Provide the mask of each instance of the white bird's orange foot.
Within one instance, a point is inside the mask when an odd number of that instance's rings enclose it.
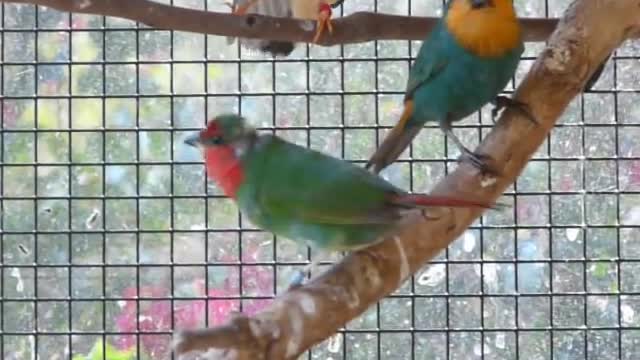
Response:
[[[330,34],[334,33],[333,32],[333,27],[331,21],[332,11],[330,5],[324,2],[320,6],[317,21],[317,28],[316,33],[313,40],[313,43],[317,43],[320,37],[324,31],[325,27],[328,29]]]
[[[230,2],[226,2],[225,4],[230,7],[233,15],[237,15],[241,16],[246,14],[251,7],[256,4],[259,0],[251,0],[246,3],[238,6]]]

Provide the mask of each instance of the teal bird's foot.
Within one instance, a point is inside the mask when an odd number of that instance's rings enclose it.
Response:
[[[496,176],[500,176],[500,172],[494,169],[488,165],[488,162],[492,161],[491,157],[487,155],[475,153],[469,150],[453,132],[451,126],[451,121],[441,121],[439,124],[442,130],[456,145],[462,154],[460,158],[460,161],[466,158],[477,168],[481,171],[483,175],[487,174]]]
[[[475,153],[465,148],[461,157],[461,160],[467,159],[470,163],[481,171],[483,175],[500,176],[500,172],[495,169],[488,164],[493,160],[489,155]]]
[[[533,115],[529,105],[525,103],[511,98],[506,96],[497,96],[493,103],[496,106],[491,110],[492,119],[495,123],[498,112],[507,107],[510,107],[519,112],[523,116],[533,123],[537,125],[540,124]]]

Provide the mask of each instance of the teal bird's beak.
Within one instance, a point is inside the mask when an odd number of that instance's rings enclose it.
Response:
[[[471,0],[471,4],[472,8],[476,9],[488,7],[494,7],[493,0]]]
[[[201,143],[200,137],[200,133],[196,133],[189,136],[184,139],[184,143],[191,146],[195,147],[199,147]]]

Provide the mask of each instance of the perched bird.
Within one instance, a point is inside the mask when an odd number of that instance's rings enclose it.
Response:
[[[516,16],[512,0],[452,0],[448,4],[443,15],[424,42],[410,72],[404,100],[404,110],[400,119],[368,162],[366,168],[372,167],[376,174],[396,160],[428,121],[438,122],[443,132],[453,140],[462,153],[481,169],[486,170],[485,156],[474,153],[467,149],[453,132],[451,126],[453,122],[461,120],[491,101],[497,106],[494,113],[507,105],[523,111],[528,118],[534,122],[527,105],[499,94],[514,75],[524,49],[520,24]]]
[[[230,5],[232,9],[232,13],[238,15],[243,15],[247,13],[251,13],[268,16],[279,17],[291,17],[291,7],[290,0],[234,0]],[[292,42],[280,41],[274,41],[258,39],[250,39],[244,38],[240,40],[242,45],[249,49],[257,49],[275,56],[287,56],[294,50],[294,45]],[[227,44],[231,44],[235,41],[235,37],[227,37]]]
[[[345,0],[290,0],[292,12],[294,18],[313,20],[317,20],[316,34],[312,42],[316,43],[324,31],[325,27],[332,33],[333,29],[331,21],[332,9],[340,5]]]
[[[341,4],[345,0],[234,0],[230,5],[233,14],[240,15],[251,13],[268,16],[281,17],[292,17],[301,19],[316,20],[317,24],[316,34],[314,38],[313,43],[317,42],[326,27],[331,34],[333,30],[331,22],[332,10]],[[241,39],[242,44],[248,48],[258,49],[276,56],[280,55],[287,56],[293,51],[294,46],[293,42],[264,40],[256,39]],[[231,37],[227,37],[227,43],[230,44],[234,42],[235,38]]]
[[[226,195],[234,199],[243,213],[256,225],[277,235],[299,242],[305,241],[309,246],[322,251],[346,251],[367,247],[395,228],[402,216],[413,210],[421,211],[431,207],[472,207],[491,208],[491,204],[467,199],[407,193],[364,169],[348,162],[285,141],[271,134],[258,134],[240,115],[222,114],[210,121],[205,129],[185,139],[185,143],[202,148],[208,177],[219,185]]]

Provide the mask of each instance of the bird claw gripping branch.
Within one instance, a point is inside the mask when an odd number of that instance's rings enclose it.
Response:
[[[493,101],[494,107],[491,112],[492,118],[494,122],[495,122],[499,112],[504,109],[509,107],[517,111],[528,120],[534,124],[538,125],[539,123],[533,114],[529,105],[525,103],[515,99],[505,96],[500,95]]]

